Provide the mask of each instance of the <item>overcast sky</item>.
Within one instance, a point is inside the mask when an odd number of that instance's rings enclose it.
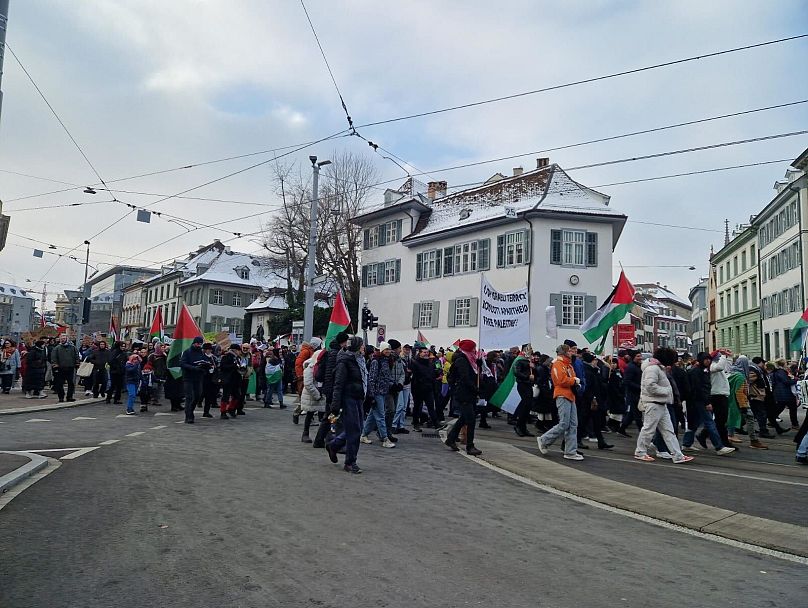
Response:
[[[345,118],[300,4],[294,1],[94,0],[73,1],[11,0],[7,40],[105,180],[305,142],[345,129]],[[307,0],[307,7],[356,125],[804,33],[808,20],[808,4],[799,1],[757,2],[508,1],[334,2]],[[808,39],[800,40],[425,118],[360,129],[361,133],[429,174],[419,180],[444,179],[451,185],[484,180],[497,171],[508,174],[517,166],[535,168],[535,156],[447,172],[433,171],[459,164],[534,151],[711,116],[808,99],[805,71]],[[660,281],[684,296],[706,269],[710,245],[722,245],[724,217],[741,223],[767,203],[788,162],[638,184],[600,187],[630,219],[615,252],[633,282]],[[12,221],[7,247],[0,255],[0,280],[40,290],[45,278],[51,303],[57,291],[81,284],[84,265],[47,254],[34,258],[32,238],[55,244],[63,254],[129,211],[117,202],[23,212],[32,207],[110,199],[73,191],[13,201],[22,197],[70,186],[0,172],[0,196]],[[98,181],[10,54],[6,53],[3,80],[4,101],[0,123],[0,169],[81,185]],[[266,211],[259,206],[172,199],[151,208],[221,227],[187,233],[178,225],[153,217],[151,224],[137,223],[133,214],[92,240],[91,263],[102,268],[177,235],[184,235],[129,262],[145,264],[183,257],[197,245],[256,230],[269,215],[225,224],[230,219]],[[543,154],[566,167],[807,129],[808,103],[709,123]],[[808,144],[805,135],[573,172],[571,177],[590,186],[755,162],[795,158]],[[170,195],[272,157],[263,155],[116,183],[112,188]],[[275,205],[268,164],[188,194]],[[341,148],[372,157],[384,179],[405,178],[401,168],[373,153],[359,138],[341,138],[306,149],[287,159],[306,163],[310,153],[325,158]],[[118,199],[143,206],[160,198],[117,192]],[[244,239],[231,242],[234,249],[258,252],[258,244]],[[651,226],[637,221],[693,226],[704,230]],[[699,270],[630,266],[693,265]]]

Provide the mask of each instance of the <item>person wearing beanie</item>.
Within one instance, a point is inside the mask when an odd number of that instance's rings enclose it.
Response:
[[[183,352],[180,359],[185,395],[185,423],[194,424],[194,410],[196,406],[203,398],[203,375],[209,368],[209,363],[202,350],[204,340],[200,335],[193,339],[191,347]]]
[[[211,407],[216,407],[219,391],[219,372],[217,359],[214,355],[214,347],[212,343],[204,343],[202,347],[203,353],[210,366],[203,375],[203,394],[204,400],[203,413],[203,417],[211,418],[214,416],[210,413]]]
[[[516,423],[513,428],[517,436],[522,437],[533,437],[533,435],[527,428],[527,422],[533,403],[533,387],[535,380],[535,369],[533,363],[527,358],[522,356],[517,358],[512,364],[515,379],[518,393],[520,397],[520,402],[515,411]]]
[[[340,331],[328,346],[329,350],[324,353],[323,357],[320,361],[320,368],[324,370],[321,392],[322,392],[325,398],[325,409],[326,415],[333,413],[332,406],[332,397],[334,384],[334,380],[339,354],[347,347],[350,337],[346,331]],[[313,448],[324,448],[331,425],[320,423],[316,436],[313,442]]]
[[[338,352],[334,378],[331,405],[331,418],[340,421],[342,430],[336,434],[331,442],[326,443],[326,451],[331,462],[338,463],[338,451],[345,447],[345,458],[343,470],[355,474],[362,472],[357,463],[363,417],[363,404],[368,388],[369,379],[364,356],[364,342],[360,337],[355,336],[346,341],[346,349]]]
[[[317,380],[319,370],[324,369],[320,360],[325,353],[321,348],[314,352],[309,360],[304,363],[304,386],[300,401],[301,413],[305,413],[304,420],[304,426],[301,440],[304,443],[313,443],[309,435],[311,425],[315,413],[321,414],[325,412],[325,399],[320,389],[322,385]]]
[[[724,446],[730,446],[727,426],[729,411],[729,400],[730,388],[728,378],[730,369],[732,364],[729,358],[731,351],[723,349],[711,353],[712,361],[710,368],[711,394],[710,400],[717,429]],[[702,432],[701,438],[706,438],[706,432]]]
[[[391,348],[391,355],[393,359],[393,369],[394,383],[385,404],[385,411],[387,427],[394,434],[409,434],[409,430],[405,428],[405,419],[410,397],[410,383],[409,360],[405,363],[401,351],[402,345],[398,340],[392,339],[388,341]]]
[[[703,425],[703,431],[699,435],[699,442],[703,448],[707,449],[706,438],[708,435],[718,455],[725,455],[733,453],[735,448],[724,445],[718,432],[713,416],[713,407],[710,402],[711,398],[710,367],[713,359],[709,353],[702,352],[697,355],[697,359],[688,371],[689,391],[689,399],[687,403],[687,411],[688,429],[683,437],[682,446],[682,452],[694,452],[700,450],[694,444],[697,429]]]
[[[466,427],[466,453],[473,456],[478,456],[483,453],[474,445],[476,410],[479,388],[480,361],[476,349],[476,344],[473,340],[464,339],[459,342],[459,351],[455,354],[450,371],[448,382],[452,388],[452,393],[460,412],[460,416],[449,432],[444,442],[452,451],[460,451],[457,442],[461,429]]]
[[[372,358],[368,372],[368,389],[367,394],[372,400],[371,408],[363,425],[360,442],[371,445],[372,441],[367,435],[376,429],[382,442],[382,446],[386,448],[394,448],[396,442],[392,441],[386,422],[386,404],[395,380],[393,370],[395,364],[389,342],[382,342]]]

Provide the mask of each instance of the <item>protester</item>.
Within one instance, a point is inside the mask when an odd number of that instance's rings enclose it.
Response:
[[[465,428],[466,436],[466,454],[474,456],[478,456],[483,453],[474,445],[476,406],[478,395],[480,363],[476,348],[476,343],[471,340],[465,339],[458,342],[459,350],[453,359],[448,380],[459,415],[447,436],[445,444],[454,451],[458,451],[457,441],[460,435],[461,428]]]
[[[627,364],[623,373],[623,383],[626,404],[624,417],[617,433],[628,438],[632,437],[627,431],[632,422],[636,423],[638,429],[643,428],[642,415],[638,409],[641,389],[641,380],[642,372],[640,367],[642,363],[642,353],[635,351],[631,351],[627,354],[631,359]]]
[[[65,334],[62,334],[59,339],[59,343],[53,349],[50,356],[53,373],[53,377],[52,386],[57,395],[60,403],[66,400],[66,402],[75,402],[74,393],[75,388],[74,381],[75,371],[79,364],[79,355],[77,350],[74,345],[70,342]],[[67,383],[67,392],[65,395],[64,384]]]
[[[217,406],[220,384],[218,360],[214,354],[214,348],[212,343],[206,342],[202,346],[203,353],[209,365],[207,370],[203,375],[203,396],[204,400],[203,413],[203,417],[208,418],[214,417],[210,412],[211,409]],[[166,378],[170,378],[170,372],[167,372]]]
[[[534,372],[535,364],[529,359],[523,356],[515,359],[511,365],[513,370],[520,402],[515,411],[516,422],[514,426],[514,431],[518,437],[533,437],[534,435],[528,431],[526,426],[533,403],[533,388],[535,380]]]
[[[332,405],[332,400],[336,368],[340,353],[346,348],[350,337],[348,333],[343,331],[338,333],[328,346],[329,350],[323,354],[325,361],[321,361],[320,366],[324,365],[323,382],[321,391],[325,398],[325,408],[326,414],[336,414]],[[319,449],[324,448],[332,425],[321,422],[318,431],[313,442],[313,447]],[[335,425],[335,429],[341,425],[339,423]]]
[[[415,357],[410,364],[412,375],[411,383],[413,402],[412,418],[413,430],[417,432],[422,432],[421,426],[423,421],[423,408],[426,407],[429,421],[433,428],[438,428],[439,425],[435,409],[435,393],[434,388],[440,377],[439,373],[432,360],[428,349],[422,347],[416,351]]]
[[[182,352],[180,360],[180,366],[182,370],[185,398],[185,423],[194,424],[194,410],[196,406],[203,399],[203,376],[210,368],[210,364],[202,349],[204,342],[203,336],[197,336],[193,339],[191,347]]]
[[[750,440],[750,447],[757,449],[768,449],[768,447],[759,440],[755,429],[756,419],[750,405],[750,391],[748,378],[751,372],[751,367],[748,359],[745,355],[740,355],[731,369],[728,380],[730,385],[730,409],[732,422],[728,424],[734,429],[741,429],[744,424]],[[737,438],[735,442],[741,442]]]
[[[23,375],[23,383],[22,388],[25,398],[31,399],[36,398],[41,399],[47,397],[43,392],[45,384],[46,360],[46,354],[43,340],[37,340],[31,348],[27,350],[24,361],[25,365],[25,371]]]
[[[362,472],[357,463],[363,417],[362,405],[368,388],[368,371],[365,364],[364,351],[364,341],[355,335],[347,342],[347,349],[339,352],[335,370],[331,406],[334,416],[341,420],[342,431],[334,437],[333,441],[326,444],[326,451],[332,463],[338,463],[338,453],[342,448],[346,449],[343,470],[355,474]]]
[[[579,389],[581,382],[577,377],[570,356],[571,347],[565,343],[556,348],[557,357],[552,366],[551,375],[553,386],[553,395],[555,399],[559,417],[559,423],[537,438],[538,450],[544,455],[549,455],[549,447],[559,438],[564,437],[564,459],[581,461],[585,458],[577,452],[577,413],[575,403],[576,393]]]
[[[325,399],[316,380],[320,357],[325,353],[321,350],[317,350],[312,355],[304,364],[304,370],[303,374],[304,382],[303,390],[300,399],[300,406],[301,414],[305,414],[303,431],[301,441],[304,443],[313,443],[309,435],[311,425],[315,413],[321,413],[325,412]]]
[[[265,383],[266,387],[264,395],[264,408],[271,408],[273,405],[273,396],[277,395],[278,403],[279,408],[284,409],[283,396],[283,367],[281,359],[275,355],[272,351],[266,351],[264,371]]]
[[[21,367],[21,357],[15,343],[11,340],[4,340],[2,348],[0,351],[0,388],[3,394],[9,394],[17,374]],[[69,394],[71,402],[73,393],[72,386],[72,377],[69,383]],[[63,392],[60,396],[60,402],[63,397]]]
[[[614,447],[606,441],[603,435],[603,414],[601,410],[601,402],[605,393],[602,375],[596,357],[592,354],[587,352],[582,354],[586,379],[585,388],[581,397],[576,404],[578,419],[577,439],[579,448],[589,449],[583,442],[587,436],[587,430],[591,424],[593,434],[597,442],[598,450],[610,449]]]
[[[789,413],[791,426],[791,430],[799,430],[799,425],[797,414],[798,403],[796,397],[792,391],[797,382],[795,378],[786,368],[786,361],[783,359],[778,359],[775,363],[775,369],[771,376],[771,382],[778,415],[787,409]]]
[[[724,444],[718,431],[713,416],[713,407],[711,403],[711,391],[710,368],[714,359],[709,353],[701,352],[688,372],[689,400],[687,404],[687,413],[688,429],[683,439],[682,450],[686,452],[694,452],[699,450],[693,443],[697,437],[702,449],[707,449],[706,438],[709,437],[718,455],[729,455],[736,449]],[[696,431],[703,426],[703,430],[696,437]]]
[[[300,351],[296,358],[294,363],[295,383],[295,387],[298,397],[302,394],[303,386],[303,380],[304,362],[311,358],[314,351],[319,349],[321,342],[319,338],[314,337],[310,341],[302,343]],[[293,412],[293,423],[298,425],[300,413],[300,402],[299,400]]]
[[[731,442],[729,441],[727,425],[729,413],[729,399],[730,389],[728,379],[728,373],[731,366],[730,356],[732,352],[727,349],[720,349],[710,354],[713,361],[710,367],[711,395],[710,402],[717,430],[724,446],[729,446]]]
[[[363,427],[360,442],[367,444],[372,444],[372,440],[368,436],[375,428],[384,448],[395,448],[395,442],[391,440],[386,422],[385,411],[385,403],[390,395],[394,382],[393,370],[395,362],[392,357],[390,343],[382,342],[371,360],[368,372],[368,388],[367,393],[373,400],[370,411]]]
[[[242,384],[239,370],[240,354],[241,347],[236,344],[232,344],[226,353],[224,353],[220,361],[220,366],[222,389],[222,393],[220,411],[222,421],[231,418],[236,419]]]
[[[127,396],[126,415],[136,415],[134,408],[134,404],[137,393],[140,380],[140,376],[141,372],[140,365],[141,360],[139,355],[131,355],[128,360],[125,366],[124,378],[127,392]]]

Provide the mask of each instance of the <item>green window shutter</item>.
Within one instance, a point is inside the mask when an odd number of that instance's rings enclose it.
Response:
[[[453,254],[454,250],[454,247],[448,247],[444,248],[443,263],[444,264],[443,271],[443,275],[446,276],[454,274],[453,264],[454,258]]]
[[[562,325],[562,299],[561,294],[555,293],[550,293],[550,306],[555,307],[556,321],[557,325],[560,326]]]
[[[586,266],[591,267],[597,267],[598,263],[598,234],[593,232],[586,232]]]
[[[531,260],[531,230],[525,230],[523,238],[525,255],[524,256],[524,263],[529,264]]]
[[[455,327],[456,305],[456,299],[450,299],[448,309],[448,320],[447,327]]]
[[[423,254],[419,253],[416,257],[416,281],[422,280],[422,266]]]
[[[420,303],[413,303],[412,322],[412,328],[416,328],[419,326],[420,314]]]
[[[430,327],[435,328],[439,327],[439,323],[440,303],[439,301],[432,301],[433,307],[432,323]]]
[[[550,263],[560,265],[562,262],[562,230],[551,230],[551,236]]]
[[[365,250],[369,249],[369,229],[365,229],[363,232],[363,249]]]
[[[439,278],[442,274],[442,256],[443,250],[441,249],[437,249],[436,256],[436,261],[437,275]]]
[[[475,297],[470,299],[470,323],[469,323],[471,327],[475,327],[478,325],[479,305],[479,298]]]
[[[363,265],[362,268],[362,274],[361,283],[362,287],[367,287],[367,283],[368,267],[367,265]]]
[[[585,305],[584,316],[586,320],[593,315],[597,309],[597,300],[596,296],[590,296],[586,295],[585,298]]]
[[[386,241],[386,228],[387,224],[382,224],[378,227],[379,233],[379,246],[383,246],[387,244]]]
[[[376,264],[377,284],[381,285],[385,284],[385,266],[386,266],[385,262],[381,262]]]
[[[209,293],[209,304],[214,304],[214,290],[210,290]]]
[[[501,268],[505,266],[505,235],[497,235],[497,268]]]
[[[397,236],[397,240],[401,240],[402,236],[403,220],[400,219],[396,221],[397,225],[396,232]]]
[[[489,270],[490,260],[490,239],[482,239],[478,241],[478,250],[477,254],[478,258],[478,271],[485,271]]]
[[[396,263],[395,282],[400,282],[401,270],[401,260],[397,259],[395,263]]]

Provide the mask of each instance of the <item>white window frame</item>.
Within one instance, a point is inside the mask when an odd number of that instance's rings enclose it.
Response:
[[[370,264],[365,268],[367,268],[366,275],[366,287],[372,287],[378,285],[378,264]]]
[[[587,232],[584,230],[561,229],[562,262],[563,266],[585,267],[586,263]]]
[[[399,221],[395,220],[382,225],[382,226],[385,231],[385,243],[388,244],[394,243],[399,241],[400,239],[398,232],[398,222]]]
[[[418,327],[421,328],[432,327],[434,310],[432,301],[425,301],[420,303],[419,310]]]
[[[213,292],[213,302],[211,302],[215,305],[223,305],[223,291],[218,289],[214,289]]]
[[[526,263],[525,231],[515,231],[504,234],[504,267],[511,267],[523,265]],[[562,261],[563,259],[563,240],[562,242]]]
[[[440,250],[434,249],[422,253],[422,263],[421,276],[422,280],[428,280],[437,278],[441,276],[441,269],[439,266],[439,256]]]
[[[237,270],[237,273],[240,279],[245,280],[249,280],[249,275],[250,273],[249,268],[243,267],[242,267]]]
[[[584,323],[586,298],[584,294],[566,293],[561,293],[561,325],[567,327],[573,326],[578,327]]]
[[[470,327],[471,315],[471,297],[465,297],[455,299],[455,310],[454,327]]]
[[[384,280],[385,284],[392,283],[396,283],[396,274],[397,267],[396,260],[388,260],[384,262]]]
[[[368,229],[368,249],[371,249],[379,247],[380,237],[380,226],[376,225]]]
[[[232,299],[232,306],[236,306],[238,307],[242,306],[242,300],[241,293],[239,292],[233,292]]]

